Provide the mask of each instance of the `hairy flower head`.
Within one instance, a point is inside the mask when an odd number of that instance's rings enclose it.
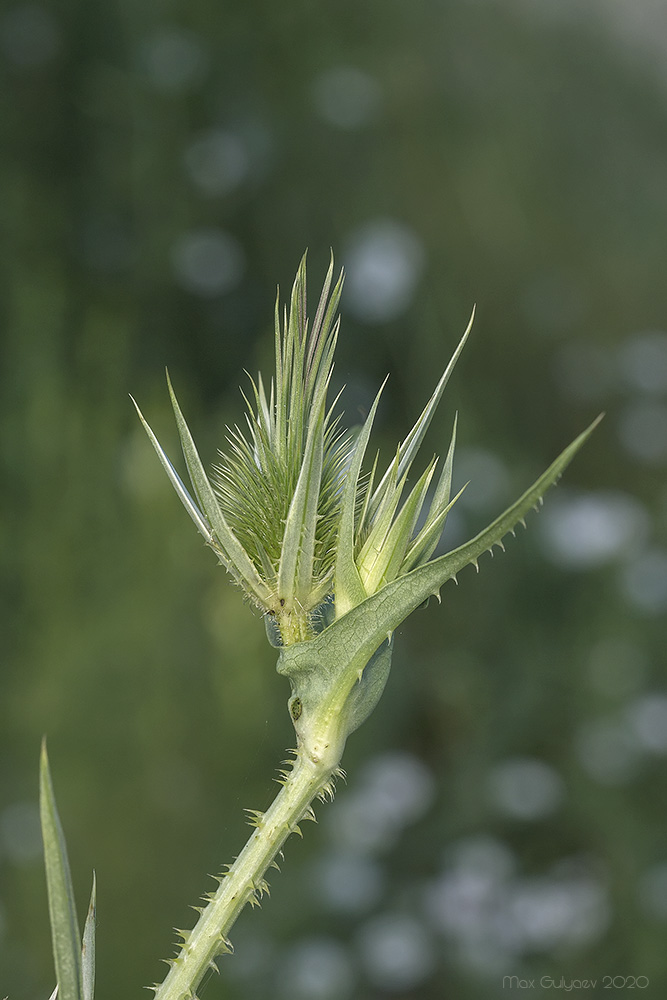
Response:
[[[228,432],[228,451],[220,451],[220,460],[214,469],[214,489],[225,520],[242,545],[270,593],[269,601],[261,601],[267,611],[278,616],[311,614],[331,593],[341,506],[342,485],[351,454],[351,437],[340,430],[340,417],[333,417],[333,407],[327,401],[339,324],[336,314],[342,287],[342,273],[332,291],[333,266],[332,259],[312,325],[307,318],[306,269],[303,258],[292,290],[289,314],[286,309],[282,319],[276,302],[275,331],[276,372],[267,395],[261,375],[251,382],[251,401],[247,397],[246,432],[236,426]]]

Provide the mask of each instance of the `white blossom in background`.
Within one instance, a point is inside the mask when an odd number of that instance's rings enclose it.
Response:
[[[349,312],[361,321],[369,323],[382,323],[393,319],[405,311],[411,302],[425,263],[425,253],[422,243],[410,228],[392,219],[377,219],[352,232],[349,237],[345,254],[346,281],[344,302]]]

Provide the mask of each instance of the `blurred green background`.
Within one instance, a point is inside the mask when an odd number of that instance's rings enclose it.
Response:
[[[458,481],[473,480],[447,527],[449,548],[493,519],[601,409],[608,416],[538,516],[493,561],[488,557],[400,630],[387,694],[346,752],[347,781],[302,841],[292,840],[263,909],[242,915],[233,937],[237,953],[201,991],[204,1000],[442,1000],[479,1000],[521,989],[506,977],[570,983],[613,976],[612,987],[662,998],[667,988],[667,795],[666,790],[667,430],[667,117],[665,8],[659,3],[456,0],[337,0],[43,3],[8,2],[0,15],[0,155],[2,406],[2,661],[0,684],[0,997],[44,1000],[54,987],[36,804],[38,745],[45,731],[82,912],[95,866],[99,891],[98,999],[144,997],[143,986],[163,978],[176,927],[192,926],[192,904],[247,837],[242,807],[264,808],[277,790],[272,776],[292,738],[281,681],[259,617],[242,604],[175,498],[127,399],[131,391],[174,458],[178,449],[163,376],[166,364],[207,463],[225,443],[225,424],[242,419],[243,369],[270,371],[275,284],[286,294],[306,246],[313,300],[333,249],[348,273],[336,374],[351,424],[361,419],[386,372],[391,374],[377,425],[385,457],[421,410],[477,302],[476,328],[427,441],[428,452],[445,450],[455,411],[460,410]]]

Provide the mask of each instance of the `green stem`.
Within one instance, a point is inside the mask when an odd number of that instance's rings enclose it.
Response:
[[[264,875],[291,833],[297,831],[298,823],[308,815],[311,802],[330,782],[334,770],[322,761],[315,761],[301,749],[278,795],[267,811],[254,816],[256,827],[241,853],[221,881],[218,889],[210,898],[193,930],[189,932],[177,958],[170,962],[171,968],[163,983],[155,989],[155,1000],[194,1000],[196,990],[208,968],[212,968],[215,957],[232,950],[226,936],[246,903],[259,898],[266,889]]]

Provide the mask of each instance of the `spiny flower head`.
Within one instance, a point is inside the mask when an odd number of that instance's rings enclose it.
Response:
[[[293,287],[289,313],[285,310],[281,329],[280,305],[276,302],[275,329],[276,372],[267,397],[261,373],[256,383],[251,377],[252,403],[247,399],[246,434],[237,426],[228,432],[229,452],[220,452],[220,460],[214,471],[214,488],[225,520],[246,551],[271,594],[267,610],[278,615],[292,613],[310,614],[331,592],[339,520],[342,483],[351,452],[351,438],[340,430],[340,417],[333,417],[334,404],[326,405],[339,326],[336,314],[342,287],[342,273],[332,291],[333,259],[329,268],[312,326],[307,319],[306,266],[303,258]]]
[[[277,300],[275,319],[276,370],[267,392],[261,375],[250,383],[245,428],[228,428],[228,446],[208,479],[169,380],[169,390],[194,495],[190,494],[140,412],[141,420],[180,498],[210,547],[250,599],[274,619],[284,645],[313,637],[324,619],[338,618],[389,583],[427,561],[436,549],[452,502],[450,498],[455,431],[420,531],[414,531],[428,498],[436,464],[434,458],[410,490],[407,484],[410,469],[468,333],[468,329],[424,410],[382,476],[377,477],[377,459],[369,476],[362,476],[362,467],[382,389],[378,394],[357,437],[343,432],[328,397],[339,326],[337,315],[343,280],[342,272],[334,286],[332,258],[312,324],[307,318],[306,263],[303,257],[293,286],[289,309],[281,316]]]

